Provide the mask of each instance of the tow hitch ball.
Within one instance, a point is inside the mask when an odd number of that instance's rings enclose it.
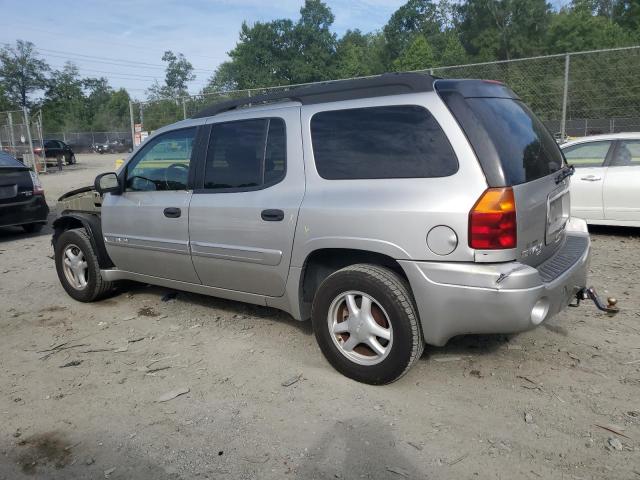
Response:
[[[573,307],[578,307],[583,299],[584,300],[591,299],[599,310],[603,311],[612,316],[619,312],[619,309],[616,305],[618,300],[613,297],[607,297],[607,305],[605,305],[598,295],[593,287],[586,287],[579,290],[576,294],[576,304],[569,304]]]

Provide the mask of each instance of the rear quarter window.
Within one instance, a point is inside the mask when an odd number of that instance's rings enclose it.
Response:
[[[433,117],[425,108],[418,106],[384,106],[319,112],[311,118],[311,136],[316,167],[320,176],[330,180],[353,179],[426,178],[450,176],[458,170],[458,161],[446,135]]]
[[[468,104],[485,129],[496,149],[502,168],[507,185],[516,185],[529,182],[549,175],[561,169],[563,165],[563,156],[553,137],[539,119],[521,101],[507,98],[467,98]]]

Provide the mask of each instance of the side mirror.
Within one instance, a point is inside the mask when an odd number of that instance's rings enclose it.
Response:
[[[106,193],[111,193],[118,196],[121,192],[121,186],[117,175],[113,172],[107,172],[109,173],[104,173],[97,176],[94,182],[95,190],[99,193],[103,195]]]

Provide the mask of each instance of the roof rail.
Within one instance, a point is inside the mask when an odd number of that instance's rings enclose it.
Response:
[[[247,97],[220,102],[206,107],[191,118],[199,118],[208,117],[245,106],[271,103],[284,100],[297,101],[304,105],[383,96],[432,91],[433,87],[434,77],[420,73],[387,73],[381,75],[354,79],[323,82],[301,87],[292,87],[286,90],[251,97]]]

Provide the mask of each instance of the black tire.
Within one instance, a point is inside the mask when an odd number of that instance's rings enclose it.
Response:
[[[356,264],[337,271],[325,279],[319,287],[315,295],[312,308],[312,320],[314,332],[318,343],[324,355],[334,368],[344,375],[360,382],[376,385],[388,384],[402,377],[422,354],[424,347],[424,341],[415,304],[408,285],[401,277],[388,268],[369,264]],[[372,298],[386,312],[392,331],[392,342],[386,355],[379,363],[372,365],[362,365],[347,357],[336,344],[337,335],[331,332],[328,319],[334,300],[349,291],[361,292]]]
[[[72,165],[76,163],[76,158],[74,154],[72,154],[69,158],[68,162],[67,160],[67,165]]]
[[[107,282],[102,279],[97,257],[92,245],[88,234],[84,228],[78,228],[65,231],[58,237],[54,246],[56,270],[60,281],[66,292],[74,299],[81,302],[92,302],[105,297],[111,292],[114,286],[112,282]],[[77,247],[82,253],[87,264],[86,281],[86,286],[80,289],[71,284],[64,272],[63,261],[65,250],[72,245]]]
[[[30,223],[32,224],[28,224],[22,225],[22,227],[26,233],[37,233],[41,231],[44,225],[43,223]]]

